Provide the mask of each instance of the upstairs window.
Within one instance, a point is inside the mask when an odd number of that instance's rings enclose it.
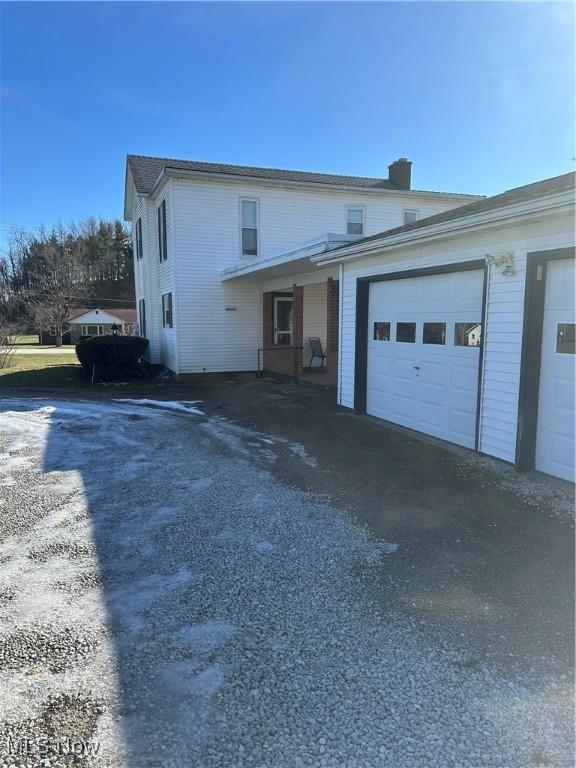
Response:
[[[414,209],[404,209],[403,214],[403,224],[405,225],[410,224],[416,222],[419,218],[419,211]]]
[[[137,219],[135,230],[136,259],[138,260],[142,259],[143,255],[142,236],[142,222],[141,217]]]
[[[364,234],[364,223],[365,213],[363,208],[347,208],[347,234],[362,235]]]
[[[242,256],[258,256],[258,201],[253,199],[241,199],[241,250]]]
[[[166,261],[168,257],[167,250],[167,237],[166,214],[166,201],[164,199],[157,210],[158,230],[159,258],[160,262]]]
[[[162,294],[162,317],[163,327],[172,328],[173,326],[172,298],[172,293]]]

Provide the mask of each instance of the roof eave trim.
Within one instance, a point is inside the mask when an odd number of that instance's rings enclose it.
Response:
[[[383,235],[381,239],[370,241],[363,246],[359,244],[355,246],[344,246],[338,249],[339,253],[333,251],[329,254],[312,257],[311,261],[319,266],[327,264],[354,260],[369,255],[374,251],[381,251],[388,248],[406,245],[425,239],[434,239],[459,230],[513,219],[525,214],[541,212],[574,204],[574,190],[570,190],[519,204],[506,206],[481,213],[462,217],[433,225],[423,228],[401,233],[390,238]]]
[[[133,198],[134,193],[136,190],[133,175],[127,162],[126,164],[125,177],[124,206],[124,221],[132,221],[132,212],[130,209],[130,204]]]
[[[397,195],[405,197],[416,197],[450,199],[462,199],[470,202],[481,199],[483,196],[461,193],[407,190],[383,187],[377,188],[344,184],[327,183],[312,181],[302,181],[287,179],[271,179],[258,176],[245,175],[241,176],[232,174],[191,170],[166,166],[161,171],[149,193],[142,193],[153,197],[166,177],[207,181],[213,180],[240,183],[256,183],[267,186],[285,186],[308,189],[312,188],[327,190],[333,189],[363,194],[382,195],[383,193]]]

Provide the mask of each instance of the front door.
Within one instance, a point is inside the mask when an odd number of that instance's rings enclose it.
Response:
[[[274,297],[274,343],[281,345],[290,346],[291,342],[292,326],[292,320],[293,300],[289,297]]]

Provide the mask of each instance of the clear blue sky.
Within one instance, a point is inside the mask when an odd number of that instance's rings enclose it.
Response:
[[[88,216],[122,217],[125,154],[133,153],[362,175],[386,176],[388,163],[400,155],[413,160],[413,183],[417,188],[489,194],[573,169],[574,93],[573,8],[566,3],[167,3],[103,3],[3,3],[2,8],[2,174],[0,235],[13,224],[31,227]]]

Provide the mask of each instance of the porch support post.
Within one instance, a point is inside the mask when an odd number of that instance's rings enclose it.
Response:
[[[263,344],[265,347],[272,344],[274,340],[273,336],[274,332],[273,328],[274,316],[274,304],[273,293],[269,292],[267,293],[263,293]]]
[[[338,377],[339,323],[339,281],[328,277],[327,284],[327,318],[326,327],[327,331],[326,336],[326,361],[327,383],[333,386],[337,386]]]
[[[294,376],[301,377],[303,373],[303,287],[293,284],[293,306],[292,329],[292,346],[300,349],[294,349]]]

